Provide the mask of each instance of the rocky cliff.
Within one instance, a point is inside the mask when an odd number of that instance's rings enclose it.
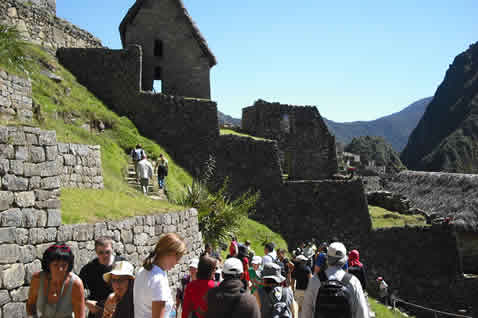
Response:
[[[401,155],[401,159],[409,169],[415,170],[472,173],[478,173],[478,43],[475,43],[466,51],[456,57],[446,73],[444,80],[438,88],[432,101],[427,108],[421,120],[411,135],[408,143]]]

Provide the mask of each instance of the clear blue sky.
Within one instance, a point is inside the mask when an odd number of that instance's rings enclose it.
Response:
[[[380,0],[352,1],[323,1],[245,0],[241,1],[219,0],[183,0],[219,62],[212,70],[212,98],[217,101],[219,110],[235,117],[240,117],[242,108],[253,104],[256,99],[299,105],[316,105],[323,116],[335,121],[371,120],[400,110],[418,99],[433,95],[454,57],[478,40],[478,0],[417,0],[387,1]],[[134,0],[58,0],[57,15],[64,18],[96,35],[110,48],[122,48],[117,27]]]

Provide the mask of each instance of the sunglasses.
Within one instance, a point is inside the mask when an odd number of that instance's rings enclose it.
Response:
[[[115,283],[120,284],[129,280],[128,278],[111,278],[111,280],[110,280],[112,284]]]

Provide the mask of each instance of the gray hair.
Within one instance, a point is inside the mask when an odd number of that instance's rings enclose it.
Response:
[[[328,256],[327,258],[327,262],[329,266],[343,267],[347,262],[348,261],[348,257],[344,257],[340,258]]]

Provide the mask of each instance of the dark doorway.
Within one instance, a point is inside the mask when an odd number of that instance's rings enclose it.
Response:
[[[154,56],[157,57],[162,57],[163,55],[163,42],[160,40],[155,40],[154,43]]]

